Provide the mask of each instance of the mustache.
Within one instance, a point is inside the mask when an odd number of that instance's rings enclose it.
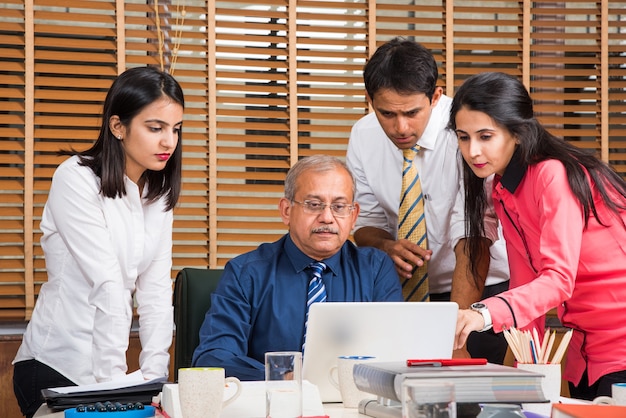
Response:
[[[312,231],[312,233],[327,233],[338,234],[338,230],[329,226],[323,226],[315,228]]]

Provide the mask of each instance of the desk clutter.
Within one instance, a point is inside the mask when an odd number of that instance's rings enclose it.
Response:
[[[363,399],[357,408],[347,408],[340,403],[330,404],[322,404],[316,386],[307,381],[303,381],[304,418],[357,418],[361,417],[388,418],[402,418],[402,405],[397,401],[384,401],[380,399]],[[79,412],[76,407],[59,412],[52,411],[44,404],[35,416],[41,418],[121,417],[133,418],[138,417],[181,418],[180,409],[176,410],[173,406],[177,404],[178,384],[164,384],[163,393],[153,399],[153,406],[145,405],[145,415],[140,414],[142,410],[126,411],[94,412],[85,405],[85,412]],[[587,401],[565,398],[560,398],[556,404],[544,404],[551,407],[551,412],[538,414],[522,408],[525,418],[593,418],[626,417],[626,406],[604,405],[594,405]],[[265,382],[260,381],[242,382],[242,394],[236,401],[224,408],[219,418],[265,418]],[[500,414],[493,416],[489,414],[494,409],[502,409],[503,405],[519,404],[512,402],[485,403],[481,402],[469,403],[458,402],[456,406],[456,418],[496,417],[500,418]],[[444,366],[418,366],[419,370],[434,368],[445,370]],[[235,391],[234,386],[226,391]],[[224,398],[229,397],[230,393],[225,393]],[[452,366],[456,367],[471,367],[469,366]],[[488,404],[492,409],[485,408]]]

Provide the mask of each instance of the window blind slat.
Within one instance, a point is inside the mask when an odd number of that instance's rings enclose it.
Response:
[[[24,245],[26,227],[33,227],[33,282],[28,290],[37,293],[46,276],[38,226],[54,169],[65,157],[55,156],[58,149],[87,149],[96,137],[104,94],[119,71],[118,62],[124,61],[126,67],[162,64],[173,72],[185,90],[186,108],[183,135],[183,191],[174,219],[174,252],[172,277],[182,267],[222,267],[230,258],[280,236],[286,229],[276,211],[287,169],[299,158],[321,152],[344,158],[351,125],[369,110],[363,91],[362,68],[371,52],[370,48],[400,34],[415,39],[432,50],[440,66],[441,84],[451,89],[480,71],[502,71],[527,79],[541,121],[555,133],[583,148],[599,151],[607,146],[609,163],[626,176],[626,66],[625,2],[618,1],[589,1],[533,2],[528,17],[521,1],[456,0],[451,4],[442,0],[377,0],[374,21],[369,21],[368,0],[295,1],[295,11],[284,0],[256,1],[159,1],[159,23],[165,37],[160,50],[154,2],[126,0],[120,10],[115,0],[81,1],[34,0],[34,34],[25,34],[24,2],[11,0],[0,6],[0,166],[0,257],[0,318],[24,314],[33,306],[26,306]],[[33,103],[27,103],[25,36],[34,39],[34,88]],[[35,162],[32,189],[25,186],[26,160]],[[530,20],[529,36],[525,37],[523,23]],[[27,108],[35,109],[31,119],[23,115]],[[29,143],[25,132],[35,132]],[[176,48],[180,51],[176,59],[171,54]],[[34,207],[23,207],[28,200]]]

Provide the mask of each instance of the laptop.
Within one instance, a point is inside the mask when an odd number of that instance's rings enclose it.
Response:
[[[337,357],[346,355],[375,356],[377,361],[404,361],[410,358],[432,359],[437,358],[452,358],[458,306],[453,302],[325,302],[311,305],[309,314],[303,359],[302,378],[318,386],[322,402],[341,402],[340,392],[330,382],[328,377],[329,369],[337,363]]]

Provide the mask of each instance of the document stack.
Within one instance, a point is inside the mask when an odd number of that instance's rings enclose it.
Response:
[[[456,403],[524,403],[547,402],[542,390],[541,382],[544,375],[511,367],[488,363],[484,365],[465,365],[453,366],[423,365],[408,367],[405,362],[371,362],[354,365],[354,377],[357,387],[362,391],[378,396],[383,401],[396,402],[400,401],[402,382],[406,379],[417,379],[435,382],[440,381],[453,382],[455,386]]]

